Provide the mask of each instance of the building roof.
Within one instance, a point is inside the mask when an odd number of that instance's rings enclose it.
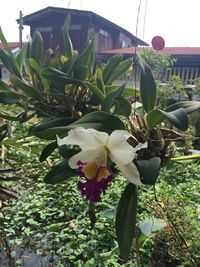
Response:
[[[177,55],[200,55],[200,47],[166,47],[159,51],[158,52],[162,54]],[[147,48],[137,47],[138,48],[133,47],[129,47],[127,48],[123,48],[111,50],[98,51],[97,53],[100,54],[118,54],[129,55],[134,54],[141,51]]]
[[[44,19],[44,18],[52,20],[52,16],[60,16],[62,15],[67,16],[69,13],[71,16],[75,15],[87,17],[94,23],[94,22],[98,22],[106,24],[110,29],[116,29],[122,32],[131,38],[133,42],[137,45],[144,46],[148,46],[148,44],[135,36],[131,33],[123,28],[112,22],[101,16],[96,14],[96,13],[89,11],[78,10],[74,9],[70,9],[54,7],[49,7],[45,8],[30,14],[23,17],[23,24],[26,25],[30,25],[39,20],[40,19]],[[19,23],[19,20],[16,21]]]
[[[11,50],[13,50],[20,47],[20,46],[19,42],[9,42],[8,44]],[[3,45],[1,42],[0,44],[0,49],[4,48],[3,47]]]

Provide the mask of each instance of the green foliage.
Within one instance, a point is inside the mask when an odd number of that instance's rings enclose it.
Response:
[[[145,60],[152,70],[154,75],[155,79],[158,80],[162,81],[162,77],[164,73],[165,70],[170,67],[174,64],[175,60],[171,58],[171,56],[166,54],[162,54],[158,52],[151,48],[146,48],[148,49],[144,49],[140,54],[144,60]]]
[[[126,186],[126,187],[124,191],[121,196],[117,210],[115,223],[117,240],[118,242],[120,253],[121,258],[126,262],[128,261],[130,254],[132,246],[132,243],[135,231],[136,220],[137,198],[137,190],[136,186],[130,183]]]
[[[79,212],[85,210],[87,206],[77,191],[76,184],[79,181],[74,170],[70,169],[68,162],[70,157],[80,151],[77,147],[71,146],[58,148],[59,156],[54,153],[57,148],[56,135],[63,137],[72,129],[79,127],[91,128],[111,134],[115,130],[127,130],[134,136],[127,141],[134,147],[139,143],[148,142],[148,147],[138,152],[134,160],[142,180],[146,184],[155,186],[161,167],[172,157],[168,150],[170,141],[178,139],[180,135],[171,129],[162,129],[161,124],[166,120],[173,126],[182,131],[186,131],[188,127],[188,114],[200,108],[199,101],[183,102],[169,106],[163,110],[157,107],[157,86],[150,66],[138,55],[141,71],[141,77],[139,94],[142,106],[139,112],[135,107],[134,111],[131,102],[136,92],[125,85],[117,86],[113,84],[119,77],[128,71],[132,64],[132,58],[124,60],[121,55],[114,56],[105,64],[95,66],[94,53],[94,44],[90,34],[85,50],[80,54],[74,50],[69,35],[70,16],[64,24],[63,38],[64,42],[64,53],[60,55],[50,49],[44,52],[42,38],[40,33],[36,32],[32,39],[19,53],[16,57],[12,54],[1,30],[0,35],[4,48],[0,50],[0,59],[10,72],[11,87],[0,82],[0,102],[4,104],[11,104],[16,103],[20,109],[20,114],[12,110],[6,113],[2,112],[2,118],[14,121],[17,124],[32,120],[33,126],[26,124],[30,136],[23,138],[17,136],[12,139],[7,138],[9,132],[5,123],[0,129],[2,145],[8,147],[11,153],[13,141],[15,143],[14,150],[21,164],[21,168],[26,167],[30,173],[31,177],[40,177],[34,185],[28,181],[24,188],[19,186],[18,191],[23,190],[13,215],[13,208],[5,208],[2,214],[4,235],[13,240],[9,245],[18,245],[27,242],[37,241],[36,253],[45,257],[43,247],[40,247],[38,241],[44,240],[43,244],[48,247],[46,259],[50,260],[47,255],[55,248],[60,264],[73,264],[89,266],[122,265],[121,258],[130,265],[141,262],[141,248],[153,239],[154,231],[149,231],[148,222],[137,224],[137,217],[144,220],[142,211],[137,215],[136,209],[138,200],[136,186],[132,184],[127,185],[119,179],[111,187],[110,193],[102,197],[105,203],[98,203],[95,208],[99,221],[91,228],[89,219]],[[113,210],[117,205],[115,221],[111,215],[105,216],[107,208]],[[118,172],[108,157],[109,166],[114,174]],[[113,239],[114,235],[111,230],[115,223],[117,245]],[[177,90],[181,93],[177,79],[171,81],[176,84]],[[9,255],[13,258],[18,257],[14,249]],[[148,252],[151,257],[149,264],[155,257],[151,253],[152,245]],[[110,227],[109,236],[104,230],[105,225]],[[147,193],[145,191],[148,201],[152,196],[152,191]],[[31,160],[32,154],[36,155],[34,165]],[[153,214],[158,222],[161,218],[157,214]],[[44,162],[44,169],[39,165],[39,161]],[[36,165],[40,166],[41,170],[35,170]],[[44,179],[47,185],[42,182],[40,174]],[[38,148],[43,145],[42,154]],[[43,140],[53,140],[50,144]],[[166,60],[161,65],[168,65]],[[23,218],[19,215],[22,209]],[[168,220],[168,211],[165,216]]]
[[[139,58],[139,63],[141,67],[141,71],[140,88],[140,95],[142,104],[145,111],[148,112],[154,109],[157,99],[157,95],[156,84],[151,70],[147,63],[140,57]]]

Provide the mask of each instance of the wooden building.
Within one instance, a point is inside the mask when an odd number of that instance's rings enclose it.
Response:
[[[23,25],[30,25],[30,31],[31,37],[35,31],[39,31],[42,35],[44,40],[44,48],[51,48],[55,49],[59,45],[61,52],[63,49],[63,36],[62,32],[64,23],[68,14],[71,16],[70,35],[74,48],[80,52],[84,49],[87,39],[88,31],[93,28],[94,32],[94,39],[95,47],[96,51],[103,50],[108,50],[112,49],[129,47],[134,46],[147,46],[148,44],[138,38],[126,30],[110,21],[90,11],[86,11],[53,7],[48,7],[23,17],[22,20]]]

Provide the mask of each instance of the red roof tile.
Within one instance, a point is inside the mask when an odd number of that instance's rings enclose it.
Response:
[[[8,44],[11,49],[14,49],[20,47],[19,42],[9,42]],[[3,48],[3,44],[1,42],[0,44],[0,48]]]
[[[159,51],[159,53],[163,54],[176,55],[200,55],[200,47],[166,47]],[[149,48],[137,47],[130,47],[128,48],[123,48],[119,49],[109,50],[98,51],[97,53],[102,54],[124,54],[128,55],[129,54],[134,54],[134,53],[142,51],[143,49],[147,49]]]

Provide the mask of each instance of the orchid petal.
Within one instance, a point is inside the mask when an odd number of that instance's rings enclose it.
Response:
[[[125,165],[131,162],[135,158],[136,152],[137,150],[130,145],[128,144],[127,139],[132,136],[132,135],[127,132],[128,131],[120,130],[114,130],[109,137],[108,144],[107,142],[107,147],[109,151],[109,155],[112,161],[117,165]]]
[[[84,163],[96,162],[98,164],[102,166],[106,166],[107,158],[107,152],[105,148],[103,147],[100,149],[93,149],[85,151],[82,151],[74,155],[70,158],[68,162],[69,166],[73,169],[76,169],[77,167],[77,163],[80,161]]]
[[[98,148],[102,146],[104,146],[107,141],[108,137],[108,134],[104,132],[100,132],[95,130],[96,129],[86,129],[81,127],[77,127],[77,128],[70,130],[67,136],[62,139],[58,137],[57,136],[57,141],[59,146],[66,145],[76,145],[80,146],[81,150],[86,151],[92,149]]]
[[[136,151],[140,150],[144,148],[147,148],[148,147],[148,143],[146,142],[144,143],[140,143],[133,149],[136,149]]]
[[[124,165],[122,165],[118,166],[118,167],[122,174],[130,183],[141,186],[142,184],[141,180],[140,179],[140,175],[136,166],[132,161],[131,163]]]

